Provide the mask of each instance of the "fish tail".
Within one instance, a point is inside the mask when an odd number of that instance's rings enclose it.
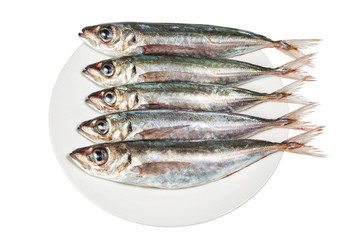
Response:
[[[301,118],[307,115],[312,112],[313,108],[314,108],[319,105],[315,103],[311,103],[309,104],[304,106],[277,119],[275,121],[278,125],[280,127],[299,130],[303,130],[307,131],[313,129],[318,127],[314,125],[313,125],[308,122],[300,121]]]
[[[324,127],[318,127],[301,134],[284,141],[281,143],[285,144],[285,148],[284,151],[300,154],[321,157],[327,157],[318,149],[313,147],[306,144],[316,137],[317,135],[321,134]]]
[[[304,81],[296,81],[270,94],[270,100],[275,101],[291,103],[300,104],[306,105],[311,103],[305,98],[301,96],[293,94],[302,86],[303,82]]]
[[[312,76],[308,75],[305,71],[301,70],[302,67],[307,66],[313,67],[312,61],[314,57],[317,54],[309,54],[301,57],[283,65],[275,69],[276,73],[279,77],[291,79],[305,81],[313,81],[314,79]]]
[[[292,40],[283,40],[277,41],[275,42],[276,46],[275,47],[280,51],[289,56],[293,58],[298,58],[304,56],[304,53],[300,51],[316,45],[322,40],[316,39],[294,39]]]

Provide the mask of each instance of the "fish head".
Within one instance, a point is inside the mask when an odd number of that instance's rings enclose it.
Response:
[[[121,56],[132,55],[134,54],[129,54],[129,50],[137,47],[137,40],[134,33],[133,29],[129,26],[125,24],[117,23],[111,23],[109,24],[104,24],[86,27],[81,30],[83,31],[79,33],[79,37],[88,45],[98,51],[105,54],[112,56]]]
[[[89,26],[82,29],[82,32],[79,33],[79,37],[88,45],[98,51],[112,56],[118,56],[122,54],[123,48],[123,40],[122,42],[123,36],[121,26],[116,26],[112,24],[103,24],[101,25]]]
[[[125,139],[131,131],[131,127],[129,127],[130,122],[120,113],[110,114],[98,117],[84,122],[79,125],[78,129],[79,133],[93,141],[98,142],[108,142],[121,141]]]
[[[127,84],[134,76],[134,70],[136,75],[136,69],[134,65],[131,60],[132,59],[126,58],[122,58],[118,59],[113,59],[101,61],[93,64],[88,65],[83,71],[83,74],[88,78],[98,84],[105,86],[114,86]]]
[[[127,101],[126,88],[121,86],[116,88],[111,88],[95,92],[89,95],[86,100],[86,103],[102,112],[108,113],[118,111],[124,111],[129,110],[128,107]]]
[[[113,178],[119,174],[127,165],[129,161],[129,154],[125,147],[121,146],[123,145],[102,144],[86,147],[80,148],[73,151],[70,155],[71,159],[82,169],[89,174],[92,175],[105,178]]]

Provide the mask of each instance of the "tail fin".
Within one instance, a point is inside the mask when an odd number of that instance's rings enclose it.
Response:
[[[304,81],[296,81],[276,91],[271,94],[269,100],[283,102],[299,104],[303,104],[304,105],[312,103],[308,101],[308,100],[301,96],[295,95],[294,92],[296,91],[302,86],[303,82]]]
[[[292,40],[284,40],[276,41],[275,43],[277,44],[276,48],[285,54],[293,58],[298,58],[304,56],[304,54],[299,50],[304,49],[317,45],[321,40],[317,39],[296,39]]]
[[[311,125],[309,122],[300,121],[298,120],[312,112],[311,110],[317,106],[319,104],[311,103],[285,115],[275,120],[279,125],[280,127],[294,129],[300,130],[304,130],[309,131],[307,130],[313,129],[318,126]]]
[[[287,146],[285,150],[285,151],[294,153],[307,155],[321,157],[327,157],[322,153],[318,150],[318,149],[311,146],[305,145],[306,144],[316,137],[317,135],[321,134],[324,127],[318,127],[289,139],[282,142]]]
[[[308,54],[281,66],[275,69],[279,77],[280,77],[297,80],[306,81],[313,81],[314,79],[311,75],[306,75],[306,72],[305,72],[300,69],[305,66],[308,66],[313,67],[312,61],[314,57],[317,54]]]

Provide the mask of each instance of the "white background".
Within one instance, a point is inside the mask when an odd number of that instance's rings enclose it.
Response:
[[[0,58],[1,64],[1,117],[0,216],[0,239],[111,239],[190,239],[194,238],[214,239],[234,237],[248,239],[359,239],[360,196],[359,191],[360,176],[359,141],[359,73],[359,13],[354,1],[342,1],[337,4],[326,1],[220,1],[202,3],[198,1],[67,1],[7,1],[1,4]],[[195,226],[176,228],[160,228],[144,226],[116,218],[93,205],[74,188],[62,172],[52,151],[48,131],[48,110],[52,89],[62,67],[81,42],[77,35],[83,26],[112,21],[140,21],[197,23],[212,24],[245,29],[268,36],[273,39],[320,38],[324,40],[321,45],[313,49],[319,53],[315,62],[316,68],[310,71],[319,81],[306,84],[301,93],[310,99],[322,104],[310,118],[314,123],[326,125],[325,133],[312,143],[322,149],[329,157],[325,159],[315,158],[286,153],[273,177],[259,193],[242,207],[216,220]],[[275,66],[291,59],[275,50],[265,50]]]

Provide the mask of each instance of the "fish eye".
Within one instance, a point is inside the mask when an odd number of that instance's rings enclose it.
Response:
[[[108,161],[108,154],[106,150],[106,149],[101,148],[97,148],[92,151],[91,158],[93,162],[99,166],[103,165],[104,164]]]
[[[106,134],[109,130],[109,125],[107,121],[105,120],[98,120],[95,124],[95,128],[96,132],[97,132],[102,135]]]
[[[102,41],[106,42],[106,43],[111,41],[113,38],[113,33],[112,29],[108,28],[102,28],[101,30],[100,28],[99,35],[102,40]]]
[[[102,72],[105,76],[110,77],[114,74],[115,70],[115,68],[113,64],[111,63],[107,63],[103,65],[101,69]]]
[[[104,95],[104,100],[106,104],[110,105],[114,105],[116,101],[116,96],[114,92],[110,91],[108,93],[107,91]]]

